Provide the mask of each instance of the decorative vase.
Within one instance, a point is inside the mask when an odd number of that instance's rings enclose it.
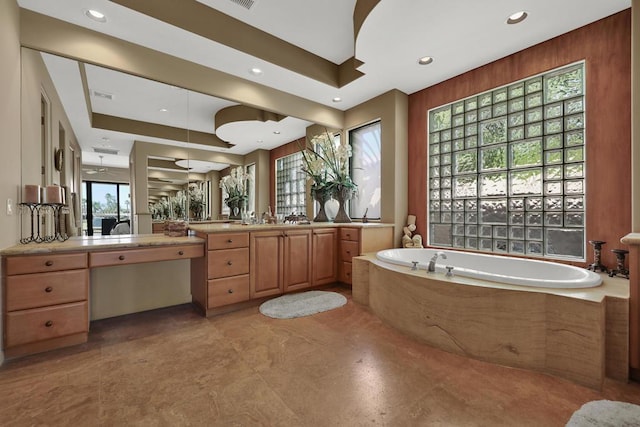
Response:
[[[330,199],[330,194],[325,190],[313,190],[312,188],[311,194],[314,199],[319,205],[319,210],[316,216],[314,217],[313,222],[328,222],[329,220],[326,214],[325,207],[326,202]]]
[[[349,188],[340,186],[340,187],[336,189],[334,196],[338,200],[339,208],[336,216],[333,221],[335,223],[352,223],[351,219],[346,212],[345,207],[345,202],[352,198],[352,190]]]
[[[229,219],[233,219],[236,220],[241,219],[240,211],[242,210],[240,209],[242,202],[243,201],[236,199],[232,200],[229,200],[226,202],[228,207],[230,208],[230,212]]]

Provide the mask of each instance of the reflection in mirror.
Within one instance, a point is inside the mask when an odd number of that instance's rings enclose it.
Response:
[[[219,179],[233,167],[242,166],[247,174],[254,176],[248,195],[246,211],[259,213],[267,210],[269,203],[269,150],[299,138],[310,123],[294,118],[261,111],[259,117],[233,116],[238,111],[229,109],[240,104],[109,69],[23,48],[22,139],[22,184],[63,185],[77,196],[71,228],[78,234],[103,233],[101,218],[129,219],[133,233],[152,233],[152,220],[162,221],[165,217],[191,220],[217,220],[225,208],[220,194]],[[87,191],[87,183],[117,183],[122,194],[128,184],[128,204],[110,192],[111,203],[107,206],[106,193],[98,197],[98,191]],[[155,214],[152,208],[159,202],[176,205],[175,198],[185,199],[179,207]],[[53,167],[55,149],[64,151],[64,170],[58,171]],[[217,128],[215,123],[217,112],[231,111]],[[234,143],[222,142],[217,134]],[[242,113],[251,113],[251,109],[240,109]]]

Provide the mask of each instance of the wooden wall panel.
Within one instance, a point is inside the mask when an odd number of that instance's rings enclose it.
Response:
[[[615,256],[609,251],[614,248],[626,248],[619,240],[631,230],[631,9],[628,9],[614,15],[468,72],[410,95],[409,100],[409,177],[409,213],[417,215],[417,232],[426,237],[427,193],[427,111],[435,107],[581,60],[586,61],[586,118],[587,240],[603,240],[608,243],[604,246],[602,259],[605,265],[615,268]],[[592,249],[587,247],[588,264],[592,262]]]

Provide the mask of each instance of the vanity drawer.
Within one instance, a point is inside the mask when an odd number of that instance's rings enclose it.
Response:
[[[339,274],[339,278],[340,282],[347,284],[352,284],[352,263],[350,262],[342,262],[341,265]]]
[[[224,250],[208,251],[208,278],[212,279],[240,275],[249,273],[249,248],[238,248],[236,249],[228,249]]]
[[[237,248],[245,247],[249,247],[249,233],[245,232],[238,233],[213,233],[208,235],[208,250],[215,250]]]
[[[98,252],[94,252],[90,253],[90,267],[98,267],[140,263],[184,259],[195,258],[204,256],[204,249],[203,245],[175,245],[177,246],[154,247],[130,250],[121,250]]]
[[[5,347],[11,347],[23,344],[50,339],[83,332],[88,332],[88,314],[87,301],[79,302],[48,307],[25,310],[7,313],[5,319]]]
[[[247,275],[211,280],[208,281],[208,308],[213,308],[241,302],[250,300],[250,284],[249,275]]]
[[[340,242],[340,251],[341,261],[351,261],[352,257],[359,255],[358,250],[358,245],[359,245],[357,241],[347,241],[345,240]]]
[[[89,269],[57,272],[12,276],[6,277],[6,311],[13,311],[79,301],[88,300]]]
[[[87,268],[87,253],[69,253],[67,254],[58,254],[23,256],[18,256],[14,257],[10,256],[6,258],[6,275],[12,275],[56,271]]]
[[[345,228],[340,228],[340,239],[342,240],[359,241],[359,231],[357,228],[353,228],[343,227]]]

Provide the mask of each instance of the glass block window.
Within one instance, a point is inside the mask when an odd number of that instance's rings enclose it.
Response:
[[[433,246],[564,259],[585,260],[585,94],[584,63],[578,63],[445,105],[428,111],[428,230],[428,243]]]
[[[281,158],[276,159],[276,213],[281,214],[288,215],[292,213],[301,214],[306,214],[306,209],[305,199],[306,191],[306,177],[302,170],[302,166],[303,158],[300,152],[295,153]]]

